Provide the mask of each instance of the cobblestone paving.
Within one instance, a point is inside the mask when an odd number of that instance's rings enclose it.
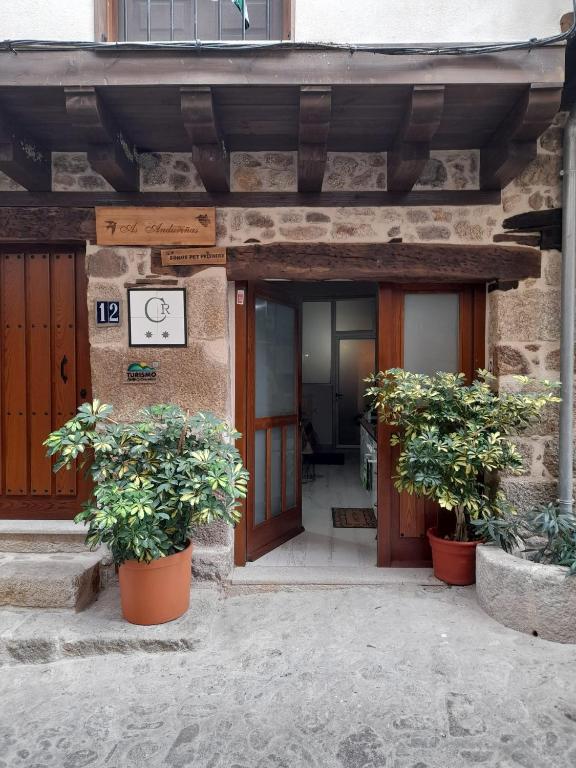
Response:
[[[459,768],[466,766],[528,768],[576,766],[576,648],[551,643],[503,628],[484,615],[476,605],[474,589],[414,588],[360,588],[265,592],[222,596],[199,646],[185,653],[122,656],[117,654],[40,664],[19,665],[0,669],[0,768],[166,767],[223,768]]]

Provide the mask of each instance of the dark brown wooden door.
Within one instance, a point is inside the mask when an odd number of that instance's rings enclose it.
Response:
[[[301,443],[299,409],[300,395],[300,340],[298,307],[283,298],[281,290],[268,285],[249,284],[247,300],[247,426],[247,458],[250,475],[249,495],[246,506],[247,524],[247,560],[254,560],[302,531],[301,494]]]
[[[83,473],[63,470],[55,475],[42,443],[50,431],[60,426],[74,414],[78,404],[91,397],[86,288],[84,253],[71,247],[1,246],[0,254],[0,518],[71,518],[78,512],[90,489]]]
[[[472,380],[475,370],[484,367],[485,286],[440,285],[436,286],[417,286],[381,284],[379,290],[379,325],[378,329],[379,371],[399,366],[418,372],[432,372],[437,369],[464,372],[468,380]],[[392,428],[378,424],[378,565],[409,566],[423,566],[431,564],[431,555],[426,533],[428,528],[437,524],[438,508],[435,503],[396,491],[393,482],[399,449],[390,447]]]

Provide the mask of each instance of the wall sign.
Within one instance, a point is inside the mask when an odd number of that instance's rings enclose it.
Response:
[[[96,325],[120,325],[120,301],[104,301],[96,300]]]
[[[129,340],[129,346],[166,346],[170,347],[187,346],[186,300],[185,289],[177,288],[140,289],[133,288],[128,290]]]
[[[126,383],[133,384],[152,384],[157,382],[157,370],[160,364],[156,363],[150,363],[143,361],[129,363],[126,370]]]
[[[213,248],[179,249],[161,250],[161,258],[163,266],[185,265],[226,265],[226,248]]]
[[[96,207],[96,240],[98,245],[206,245],[211,246],[216,243],[215,208],[163,207],[134,207]]]

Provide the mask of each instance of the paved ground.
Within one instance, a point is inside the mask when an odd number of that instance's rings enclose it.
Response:
[[[131,767],[208,768],[460,768],[464,766],[527,768],[576,766],[576,647],[554,644],[505,629],[480,612],[472,588],[452,589],[433,587],[363,587],[240,594],[210,600],[198,593],[196,599],[203,602],[203,628],[186,652],[98,656],[96,646],[84,646],[89,656],[46,663],[8,665],[0,669],[0,767],[36,768]]]

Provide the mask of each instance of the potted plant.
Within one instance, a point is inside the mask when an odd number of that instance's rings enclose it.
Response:
[[[86,544],[92,548],[106,543],[118,567],[123,615],[128,621],[138,624],[156,624],[174,620],[189,608],[192,551],[191,528],[221,520],[233,526],[239,519],[238,500],[246,495],[247,474],[232,441],[239,436],[228,424],[207,413],[190,415],[175,405],[155,405],[141,410],[133,423],[119,422],[112,419],[113,407],[96,401],[81,405],[73,418],[45,440],[49,456],[57,456],[53,471],[71,467],[76,459],[85,464],[94,484],[92,495],[74,521],[88,525]]]
[[[400,369],[392,369],[370,377],[366,395],[372,399],[382,422],[398,428],[390,442],[400,447],[395,485],[398,490],[429,498],[453,514],[454,520],[451,533],[440,537],[436,526],[428,531],[435,576],[448,583],[462,585],[475,583],[475,548],[478,542],[476,522],[510,516],[511,508],[503,493],[495,487],[494,478],[497,471],[518,474],[522,471],[522,458],[511,437],[537,419],[545,406],[560,400],[553,394],[557,385],[546,381],[538,383],[538,391],[526,392],[527,377],[515,377],[521,386],[517,392],[496,392],[492,386],[493,378],[487,371],[478,371],[478,378],[466,386],[464,374],[438,373],[432,376],[416,374]]]

